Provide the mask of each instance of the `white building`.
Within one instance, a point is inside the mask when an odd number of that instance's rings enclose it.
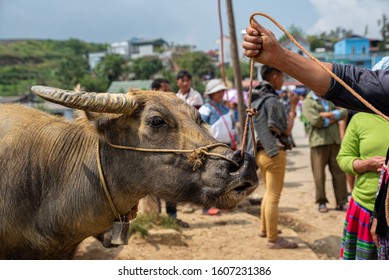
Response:
[[[130,55],[131,59],[135,59],[140,58],[146,56],[159,56],[168,46],[167,42],[162,39],[152,39],[146,40],[142,38],[134,38],[129,41],[130,47]]]
[[[124,41],[122,42],[117,42],[111,43],[109,47],[108,48],[108,53],[111,54],[117,54],[122,56],[126,58],[129,58],[131,54],[130,51],[131,46],[129,41]]]
[[[94,69],[99,62],[105,57],[106,53],[107,52],[97,52],[93,53],[89,53],[88,55],[88,58],[90,69]]]
[[[167,52],[164,51],[168,49],[168,43],[162,39],[153,39],[147,40],[140,38],[134,38],[129,41],[114,42],[109,45],[107,52],[103,52],[89,53],[88,57],[90,69],[94,69],[99,62],[108,54],[117,54],[122,56],[126,59],[135,59],[140,58],[146,56],[163,56],[163,58],[166,58]]]
[[[229,36],[225,35],[223,37],[223,53],[224,63],[227,64],[232,64],[231,51],[231,41]],[[218,60],[220,64],[222,61],[221,41],[219,37],[215,42],[215,44],[219,45],[219,56]]]
[[[282,44],[284,47],[290,50],[306,57],[302,50],[300,50],[288,37]],[[310,46],[309,42],[300,36],[298,35],[294,35],[295,40],[303,47],[307,50],[309,51],[310,50]]]

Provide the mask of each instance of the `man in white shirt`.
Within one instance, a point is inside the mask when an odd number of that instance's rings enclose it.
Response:
[[[202,104],[203,106],[203,100],[201,94],[192,88],[192,78],[191,74],[187,71],[183,70],[179,72],[178,73],[176,77],[176,82],[179,89],[176,95],[183,100],[188,104],[193,106],[197,109],[199,109]]]

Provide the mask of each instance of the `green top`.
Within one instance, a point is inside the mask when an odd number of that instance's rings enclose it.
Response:
[[[340,109],[336,107],[336,105],[317,96],[311,91],[304,100],[303,104],[303,108],[302,112],[307,121],[308,125],[307,131],[309,136],[309,143],[310,147],[314,147],[326,145],[337,144],[341,143],[338,120],[345,119],[348,113],[346,109]],[[333,112],[336,117],[336,122],[330,124],[330,119],[321,117],[320,114],[322,112]]]
[[[386,153],[389,146],[389,122],[377,115],[366,113],[357,113],[351,120],[347,128],[341,147],[340,151],[337,157],[337,161],[342,170],[350,174],[357,176],[355,185],[352,194],[353,199],[360,205],[373,212],[375,200],[375,195],[378,187],[379,173],[377,172],[368,172],[361,174],[357,174],[353,168],[353,161],[357,159],[365,160],[374,156],[386,156]]]

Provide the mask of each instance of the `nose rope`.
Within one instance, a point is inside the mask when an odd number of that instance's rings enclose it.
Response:
[[[283,31],[290,40],[302,51],[321,68],[331,76],[335,80],[348,90],[351,94],[361,102],[368,108],[373,112],[380,116],[389,122],[389,117],[387,116],[377,109],[370,103],[361,96],[341,79],[329,69],[322,64],[319,60],[310,53],[302,46],[298,43],[292,35],[272,17],[264,13],[260,12],[254,12],[250,17],[250,24],[254,29],[253,23],[260,24],[253,18],[258,15],[265,17],[274,23],[279,29]],[[253,64],[254,59],[252,57],[251,63]],[[250,78],[250,85],[252,82]]]
[[[143,152],[164,153],[188,154],[188,161],[193,164],[193,170],[195,171],[199,169],[203,164],[203,162],[206,156],[211,157],[217,157],[225,160],[235,165],[235,166],[239,166],[239,164],[223,155],[216,153],[209,152],[209,150],[218,147],[231,148],[227,145],[222,143],[216,143],[200,147],[192,150],[178,149],[157,149],[145,148],[126,146],[116,145],[111,143],[106,139],[107,144],[112,147],[118,149],[137,151]]]
[[[256,143],[254,129],[254,125],[253,118],[257,113],[256,109],[251,107],[252,96],[253,84],[254,62],[254,60],[252,57],[250,65],[250,79],[249,84],[248,101],[248,105],[246,110],[247,114],[243,133],[241,149],[241,155],[242,157],[244,153],[247,145],[247,138],[248,128],[250,124],[251,135],[251,137],[253,144],[253,153],[256,159],[256,154],[257,152],[256,147]]]

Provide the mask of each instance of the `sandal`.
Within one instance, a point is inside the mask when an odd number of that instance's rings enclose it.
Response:
[[[328,212],[328,208],[327,208],[325,203],[320,203],[318,208],[319,212],[324,213]]]
[[[267,244],[267,248],[270,249],[293,249],[298,248],[298,244],[294,242],[289,241],[283,238],[279,238],[274,242],[270,242],[270,240]]]
[[[176,219],[178,218],[174,219],[178,226],[184,228],[188,228],[190,227],[188,223],[180,219]]]
[[[343,205],[337,205],[334,210],[339,211],[346,211],[348,207],[347,206],[346,204],[341,204]]]

